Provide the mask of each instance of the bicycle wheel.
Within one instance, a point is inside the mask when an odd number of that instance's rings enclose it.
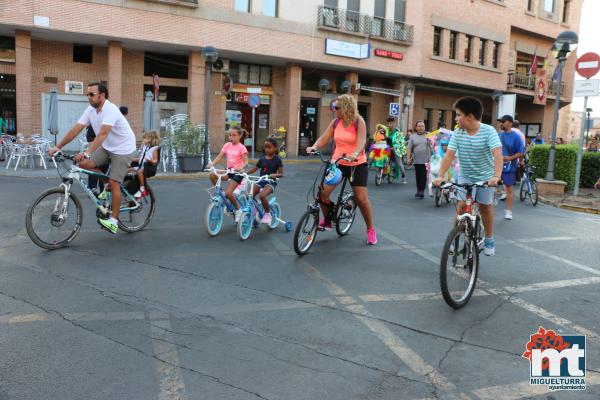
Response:
[[[336,220],[336,231],[339,236],[345,236],[350,230],[352,226],[355,219],[357,207],[352,192],[348,192],[344,194],[344,195],[340,204],[338,208],[338,214]]]
[[[279,225],[281,217],[281,209],[280,205],[276,202],[274,202],[274,203],[270,205],[270,211],[272,218],[271,223],[267,226],[271,229],[276,229]]]
[[[152,188],[146,184],[147,195],[138,200],[139,205],[136,209],[121,212],[119,218],[119,228],[126,232],[131,233],[140,231],[148,225],[154,214],[155,210],[155,196]],[[135,205],[134,201],[128,201],[130,207],[136,206]],[[123,192],[121,196],[126,196]]]
[[[436,207],[440,207],[441,205],[441,200],[442,196],[441,189],[438,187],[435,188],[434,199],[435,205]]]
[[[307,210],[301,218],[296,227],[294,235],[294,250],[299,256],[306,254],[314,243],[317,233],[319,213],[313,210]]]
[[[243,210],[238,223],[238,234],[241,240],[245,240],[248,239],[252,231],[253,226],[254,222],[252,218],[251,212],[248,210]]]
[[[69,198],[65,200],[65,193],[64,189],[59,187],[46,190],[37,197],[29,207],[26,214],[26,230],[31,240],[40,247],[45,249],[52,250],[64,247],[70,243],[77,235],[81,227],[83,215],[83,210],[80,201],[73,193],[69,193]]]
[[[538,195],[537,184],[535,181],[531,180],[530,182],[531,188],[530,196],[530,200],[533,206],[536,206],[538,202]]]
[[[454,309],[458,309],[466,305],[473,293],[475,288],[478,270],[479,253],[476,247],[475,239],[471,237],[471,234],[464,224],[459,224],[450,231],[446,240],[441,257],[440,264],[440,284],[443,297],[446,303]]]
[[[377,168],[377,172],[375,177],[375,181],[376,185],[377,186],[381,185],[383,178],[383,169],[381,168]]]
[[[526,183],[526,179],[522,179],[520,183],[519,196],[520,201],[523,202],[526,198],[528,189]]]
[[[207,232],[210,237],[218,235],[222,227],[223,221],[223,206],[217,202],[213,201],[208,205],[205,215],[205,223]]]

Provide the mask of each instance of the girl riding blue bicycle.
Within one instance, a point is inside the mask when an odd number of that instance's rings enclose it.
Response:
[[[278,150],[276,140],[272,138],[267,138],[264,143],[264,154],[258,161],[256,165],[248,170],[248,174],[251,174],[260,169],[260,176],[269,176],[271,179],[259,182],[254,186],[252,194],[254,198],[258,194],[261,202],[264,208],[265,212],[260,222],[264,224],[270,224],[272,220],[272,214],[271,216],[268,196],[274,192],[277,185],[276,179],[283,176],[283,164],[281,158],[276,154]]]
[[[229,137],[230,141],[223,146],[220,152],[215,158],[213,162],[208,167],[218,164],[225,156],[227,163],[227,168],[235,170],[236,172],[229,173],[227,177],[221,179],[228,181],[228,185],[225,191],[226,196],[235,208],[235,221],[238,222],[241,215],[241,211],[240,206],[234,194],[235,189],[241,184],[244,176],[237,172],[242,172],[248,163],[248,152],[246,148],[242,143],[244,136],[242,129],[238,126],[234,126],[229,129]],[[217,184],[218,177],[215,173],[211,173],[210,178],[213,185]]]

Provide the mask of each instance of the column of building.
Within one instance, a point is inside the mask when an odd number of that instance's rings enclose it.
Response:
[[[16,102],[17,124],[18,133],[26,135],[32,135],[32,71],[31,48],[31,36],[30,32],[17,30],[15,34],[16,70]]]
[[[294,64],[289,64],[286,69],[286,81],[285,88],[287,96],[286,105],[288,118],[287,125],[287,144],[288,154],[292,156],[297,156],[298,154],[299,117],[301,93],[302,69],[300,65]]]
[[[108,64],[107,68],[108,72],[108,88],[110,101],[118,106],[122,104],[122,93],[123,71],[123,50],[121,42],[109,41],[108,44],[108,58],[107,62]]]

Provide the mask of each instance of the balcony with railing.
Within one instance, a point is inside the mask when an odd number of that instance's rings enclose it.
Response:
[[[409,45],[412,45],[414,38],[414,26],[396,21],[379,18],[349,10],[319,6],[317,26],[321,29],[331,30],[368,37],[389,41],[398,42]]]
[[[531,91],[532,95],[535,90],[535,77],[531,75],[527,74],[520,74],[512,72],[509,72],[507,85],[508,89],[520,89],[526,91]],[[558,86],[558,82],[548,79],[549,84],[548,93],[549,96],[556,96]],[[562,81],[561,84],[561,97],[566,97],[566,82]]]

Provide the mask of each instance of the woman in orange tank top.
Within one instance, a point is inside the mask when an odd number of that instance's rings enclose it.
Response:
[[[315,142],[313,146],[307,147],[306,152],[310,153],[326,145],[333,139],[335,144],[335,149],[332,159],[336,160],[344,156],[353,161],[339,161],[339,167],[344,177],[348,178],[352,187],[355,199],[367,226],[367,243],[373,245],[377,243],[377,236],[373,226],[372,209],[368,196],[367,186],[368,172],[367,158],[365,153],[366,133],[366,125],[364,119],[359,115],[356,101],[353,96],[346,94],[338,97],[332,105],[335,111],[336,118],[331,122],[325,132]],[[336,186],[324,185],[320,198],[323,215],[327,215],[327,207],[331,204],[330,195]],[[322,218],[318,225],[328,230],[332,228],[332,222]]]

